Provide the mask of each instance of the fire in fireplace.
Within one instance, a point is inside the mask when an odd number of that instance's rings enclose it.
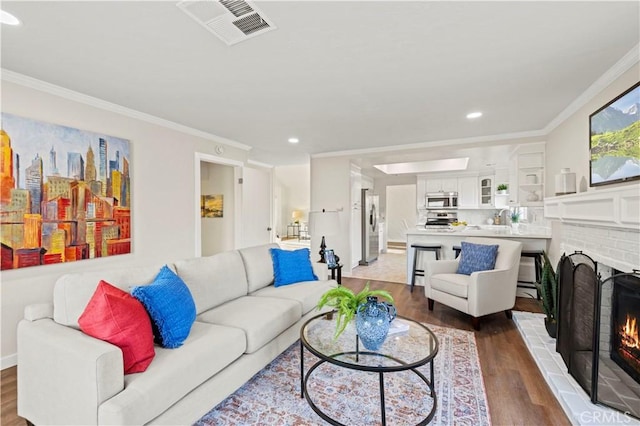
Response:
[[[640,318],[640,286],[632,281],[638,278],[628,275],[624,275],[614,278],[612,313],[612,326],[611,359],[633,378],[636,382],[640,383],[640,342],[638,330],[638,318]]]
[[[640,342],[638,337],[637,320],[635,317],[633,318],[627,314],[625,324],[621,328],[621,341],[623,348],[626,348],[630,350],[636,349],[640,349]]]

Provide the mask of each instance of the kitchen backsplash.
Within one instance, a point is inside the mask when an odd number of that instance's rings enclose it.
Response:
[[[544,219],[544,211],[543,207],[521,207],[517,209],[522,213],[521,222],[524,226],[525,223],[529,228],[541,228],[540,230],[546,229],[550,230],[551,225],[550,225],[549,221]],[[470,225],[482,225],[487,224],[490,218],[493,224],[494,215],[500,211],[500,209],[485,209],[467,210],[463,209],[458,211],[458,220],[467,222]],[[508,213],[502,215],[503,219],[506,216],[510,216],[510,212],[517,208],[512,207]],[[508,223],[500,223],[503,224],[510,224],[510,220]]]

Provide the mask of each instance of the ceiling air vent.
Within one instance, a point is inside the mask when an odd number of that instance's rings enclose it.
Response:
[[[206,29],[222,40],[229,46],[272,30],[276,29],[275,25],[252,3],[242,0],[186,0],[178,3],[177,6]]]
[[[259,14],[256,13],[240,19],[232,23],[245,34],[247,35],[264,29],[269,28],[269,24],[264,21]]]

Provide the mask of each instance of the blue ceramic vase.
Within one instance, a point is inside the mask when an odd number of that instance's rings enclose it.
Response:
[[[396,317],[396,308],[390,304],[378,301],[377,297],[373,296],[368,296],[366,302],[359,305],[356,312],[356,329],[359,337],[366,349],[371,350],[376,350],[380,348],[387,336],[391,321]]]

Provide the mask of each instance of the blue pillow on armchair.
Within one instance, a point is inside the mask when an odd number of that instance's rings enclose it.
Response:
[[[287,250],[272,248],[270,250],[273,263],[274,275],[274,286],[277,287],[298,282],[319,280],[313,272],[310,257],[310,250],[306,248],[295,250]]]
[[[457,273],[460,274],[470,275],[474,272],[494,269],[499,245],[492,245],[476,244],[462,241],[461,244],[461,249],[460,260],[458,266]]]

